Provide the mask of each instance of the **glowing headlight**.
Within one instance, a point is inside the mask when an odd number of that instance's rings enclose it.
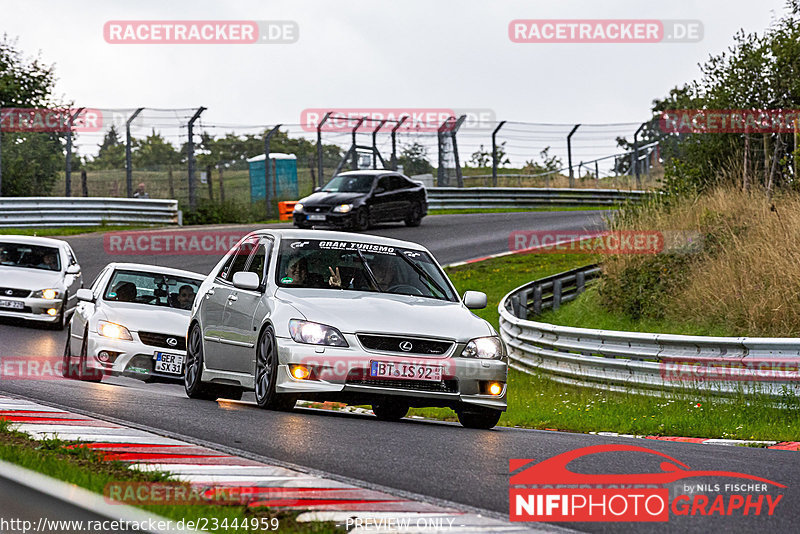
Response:
[[[36,291],[32,294],[32,298],[41,298],[49,300],[55,299],[59,297],[59,291],[55,289],[45,289]]]
[[[289,323],[289,328],[292,339],[299,343],[346,347],[349,346],[340,331],[335,328],[321,324],[302,320],[292,319]]]
[[[124,326],[105,321],[99,321],[97,326],[98,334],[104,337],[121,340],[133,340],[132,336],[129,330]]]
[[[302,212],[304,208],[303,204],[298,202],[298,203],[295,204],[294,209],[295,212]]]
[[[489,359],[497,359],[503,357],[503,348],[502,343],[498,337],[483,337],[471,340],[466,346],[462,353],[462,357]]]
[[[335,207],[334,207],[332,211],[338,213],[348,213],[352,210],[353,206],[352,204],[342,204]]]

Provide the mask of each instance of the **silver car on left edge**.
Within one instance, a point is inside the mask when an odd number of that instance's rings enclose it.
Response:
[[[73,312],[77,302],[76,294],[83,284],[81,268],[71,247],[66,241],[47,238],[10,235],[0,235],[0,317],[13,317],[46,324],[56,329],[63,329],[69,315]]]
[[[493,327],[469,310],[486,307],[486,294],[468,290],[461,298],[430,252],[418,244],[370,235],[308,230],[262,230],[247,235],[215,267],[200,287],[189,325],[184,383],[188,397],[212,399],[219,397],[240,398],[243,390],[254,390],[257,404],[263,408],[291,409],[297,399],[342,401],[353,404],[370,404],[378,419],[395,420],[405,417],[410,407],[448,407],[454,409],[464,427],[492,428],[505,410],[508,360],[505,348]]]

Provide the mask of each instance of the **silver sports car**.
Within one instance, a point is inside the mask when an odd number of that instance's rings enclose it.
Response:
[[[215,267],[198,290],[189,325],[184,383],[187,394],[194,398],[241,397],[242,390],[254,390],[258,405],[265,408],[291,409],[299,398],[310,400],[333,400],[357,404],[371,404],[378,419],[395,420],[405,417],[410,407],[451,407],[465,427],[492,428],[506,408],[507,354],[493,326],[469,310],[486,307],[486,294],[467,290],[461,299],[433,256],[419,244],[369,235],[303,230],[262,230],[247,235]]]

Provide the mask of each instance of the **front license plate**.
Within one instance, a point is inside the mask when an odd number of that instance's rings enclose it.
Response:
[[[24,307],[24,303],[20,301],[0,300],[0,307],[10,308],[15,309],[23,309]]]
[[[314,221],[323,221],[327,220],[325,215],[317,214],[312,214],[307,216],[307,220]]]
[[[154,358],[154,371],[178,375],[182,374],[182,368],[184,356],[158,352],[156,352]]]
[[[412,380],[442,381],[442,367],[431,365],[411,363],[391,362],[371,361],[370,372],[370,377]]]

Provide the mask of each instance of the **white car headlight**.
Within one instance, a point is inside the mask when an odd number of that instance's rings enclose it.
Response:
[[[104,337],[121,340],[133,340],[132,336],[129,330],[124,326],[106,321],[99,321],[97,327],[98,334]]]
[[[335,207],[334,207],[332,211],[338,213],[348,213],[352,210],[353,206],[352,204],[342,204]]]
[[[344,337],[339,330],[333,327],[313,322],[294,319],[289,321],[289,328],[292,339],[296,342],[309,344],[347,347],[348,345]]]
[[[298,202],[298,203],[295,204],[294,209],[295,212],[302,212],[304,208],[303,204]]]
[[[462,357],[488,359],[500,359],[503,355],[503,346],[501,340],[497,337],[482,337],[471,340],[466,346],[461,355]]]
[[[60,296],[60,292],[56,289],[41,289],[43,290],[34,291],[31,296],[34,298],[41,298],[49,300],[54,300]]]

